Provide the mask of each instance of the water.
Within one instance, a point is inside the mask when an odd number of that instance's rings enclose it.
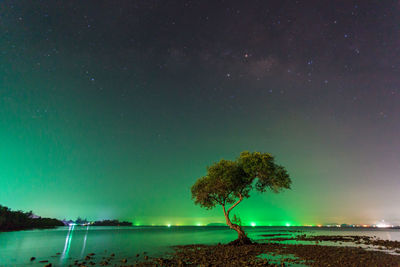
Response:
[[[55,265],[69,265],[76,259],[83,259],[88,253],[95,253],[97,260],[115,253],[119,259],[127,258],[129,262],[133,262],[137,259],[136,254],[140,254],[139,259],[143,259],[145,251],[150,256],[160,256],[171,251],[170,247],[174,245],[197,244],[207,244],[226,243],[233,240],[237,237],[235,232],[225,227],[97,227],[76,226],[72,227],[60,227],[55,229],[8,232],[0,232],[0,266],[44,266],[38,261],[47,260]],[[382,239],[400,241],[400,230],[394,229],[373,229],[325,228],[278,227],[245,227],[251,239],[267,239],[259,235],[264,234],[284,233],[293,235],[297,234],[334,235],[360,235],[375,236]],[[36,257],[36,261],[30,262],[30,257]]]

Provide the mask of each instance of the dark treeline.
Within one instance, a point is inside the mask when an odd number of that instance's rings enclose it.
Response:
[[[14,211],[11,210],[7,207],[0,205],[0,231],[22,230],[26,229],[41,228],[49,228],[59,226],[64,226],[63,222],[59,220],[50,218],[33,218],[32,212]]]
[[[102,221],[97,221],[92,224],[94,226],[132,226],[132,223],[130,222],[125,222],[127,221],[121,222],[117,220],[104,220]]]

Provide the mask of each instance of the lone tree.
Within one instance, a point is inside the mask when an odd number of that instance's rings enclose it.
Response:
[[[241,226],[232,222],[229,216],[230,212],[245,198],[250,197],[250,192],[254,189],[260,192],[265,192],[269,189],[276,193],[280,192],[283,189],[290,189],[291,180],[286,170],[283,166],[276,164],[272,155],[267,153],[251,152],[246,151],[241,153],[239,158],[235,161],[225,160],[220,161],[207,168],[207,175],[198,179],[191,188],[192,198],[196,204],[207,209],[212,209],[218,204],[222,206],[227,225],[238,233],[238,239],[232,243],[238,245],[251,243],[251,241],[247,236]],[[227,209],[230,204],[232,205]]]

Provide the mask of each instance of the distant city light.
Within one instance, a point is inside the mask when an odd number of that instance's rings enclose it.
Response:
[[[391,225],[386,224],[384,220],[381,220],[383,221],[377,224],[376,223],[376,227],[381,228],[385,228],[394,227]]]

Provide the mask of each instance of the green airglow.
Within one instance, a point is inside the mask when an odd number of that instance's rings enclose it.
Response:
[[[181,16],[176,24],[166,23],[164,5],[155,5],[153,13],[143,8],[132,17],[131,9],[113,5],[105,12],[97,7],[89,8],[85,5],[43,5],[36,1],[2,1],[0,49],[0,204],[15,210],[33,211],[37,215],[62,219],[86,218],[91,221],[109,219],[133,221],[140,225],[203,225],[225,223],[221,206],[206,211],[192,202],[190,188],[196,180],[206,174],[206,167],[222,159],[234,159],[244,150],[268,152],[275,156],[277,162],[287,168],[293,180],[292,189],[278,194],[271,192],[253,194],[234,209],[246,226],[257,221],[257,226],[314,225],[327,223],[372,224],[384,218],[394,224],[398,221],[399,183],[399,138],[400,104],[398,65],[398,49],[398,12],[388,13],[385,24],[374,23],[369,32],[362,30],[364,42],[349,45],[350,38],[336,38],[340,28],[327,26],[323,38],[284,26],[277,27],[289,31],[277,34],[277,28],[269,26],[262,14],[249,7],[240,10],[255,15],[239,21],[233,38],[230,30],[232,23],[217,19],[199,20],[197,14]],[[223,20],[226,16],[224,8],[214,8],[205,1],[197,1],[203,11]],[[382,4],[374,15],[355,18],[366,22],[384,20],[383,12],[393,4]],[[312,29],[322,17],[303,15],[297,21],[307,21]],[[349,56],[356,45],[365,46],[360,55]],[[163,29],[157,41],[150,35],[159,29]],[[97,25],[88,29],[83,17]],[[242,57],[244,47],[251,55],[248,59]],[[313,54],[314,66],[306,65]],[[288,35],[294,36],[293,42],[287,42]],[[65,23],[66,17],[75,23]]]

